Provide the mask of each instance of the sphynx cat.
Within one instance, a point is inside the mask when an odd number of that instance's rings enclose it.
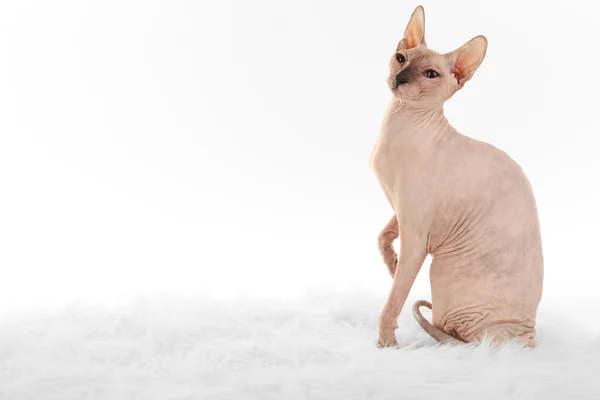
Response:
[[[532,187],[520,166],[504,152],[489,144],[464,136],[452,127],[444,115],[443,104],[469,81],[485,57],[488,42],[484,36],[477,36],[458,49],[444,55],[426,47],[424,10],[420,5],[414,12],[391,60],[388,82],[392,95],[379,135],[370,157],[370,165],[395,213],[379,236],[379,249],[393,279],[392,287],[380,316],[378,326],[378,347],[396,346],[397,320],[416,277],[427,255],[432,255],[430,274],[432,304],[422,300],[415,303],[412,311],[420,324],[436,341],[450,343],[481,343],[485,337],[497,344],[507,340],[516,340],[528,347],[536,347],[535,330],[537,308],[542,296],[543,276],[543,257],[538,213]],[[432,325],[423,317],[418,309],[423,305],[432,309]],[[399,257],[395,252],[393,242],[398,237],[400,244]]]

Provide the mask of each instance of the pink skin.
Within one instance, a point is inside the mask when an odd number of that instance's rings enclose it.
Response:
[[[379,236],[379,249],[393,280],[392,287],[380,316],[378,346],[395,346],[397,320],[416,277],[427,255],[433,256],[430,274],[432,297],[433,326],[415,312],[416,318],[433,338],[454,343],[479,342],[487,335],[495,343],[515,338],[531,348],[535,346],[535,321],[543,285],[543,257],[537,208],[530,183],[517,163],[505,153],[491,145],[462,135],[452,127],[444,115],[443,104],[471,78],[485,57],[488,41],[482,36],[476,37],[458,49],[448,54],[440,54],[426,47],[424,37],[424,11],[419,6],[413,14],[404,35],[390,61],[389,85],[393,95],[385,114],[379,136],[371,154],[370,163],[394,212],[393,216]],[[410,79],[398,85],[398,73],[409,72]],[[392,243],[398,237],[400,242],[400,256],[396,255]],[[433,69],[439,76],[430,75]]]

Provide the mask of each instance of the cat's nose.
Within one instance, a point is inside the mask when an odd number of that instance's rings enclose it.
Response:
[[[410,71],[407,69],[403,69],[401,72],[396,75],[395,80],[396,87],[398,87],[401,85],[406,84],[410,82],[411,76]]]

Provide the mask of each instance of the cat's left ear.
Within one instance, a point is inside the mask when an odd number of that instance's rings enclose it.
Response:
[[[471,79],[475,72],[479,67],[485,57],[487,48],[487,39],[481,35],[474,38],[459,48],[450,53],[446,54],[452,66],[451,71],[457,80],[460,89],[469,80]]]

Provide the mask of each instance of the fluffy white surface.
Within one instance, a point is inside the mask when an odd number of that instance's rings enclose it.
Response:
[[[31,399],[129,399],[462,399],[600,399],[600,338],[591,333],[585,333],[562,316],[540,313],[538,323],[538,347],[532,351],[509,345],[496,352],[485,346],[457,348],[438,346],[423,332],[406,309],[401,316],[397,333],[400,342],[418,342],[426,346],[418,349],[377,349],[375,345],[377,317],[384,299],[361,293],[312,295],[300,301],[282,302],[251,300],[229,302],[200,299],[176,299],[159,296],[140,298],[126,306],[109,308],[72,305],[54,314],[4,317],[0,324],[0,399],[12,400]]]

